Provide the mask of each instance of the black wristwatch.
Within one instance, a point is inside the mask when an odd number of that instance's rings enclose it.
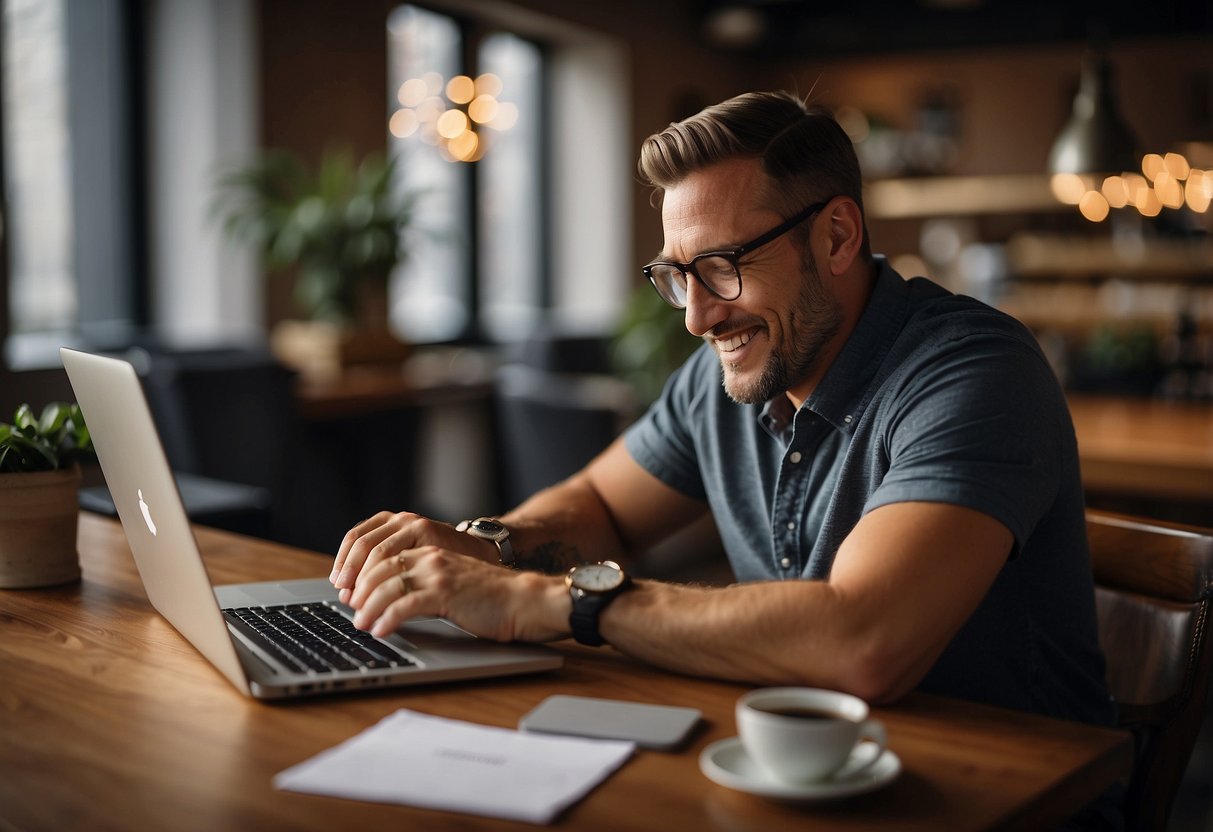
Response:
[[[632,580],[616,562],[604,561],[599,563],[579,565],[570,569],[565,578],[572,600],[572,609],[569,619],[572,634],[577,642],[590,646],[600,646],[606,643],[599,631],[599,618],[602,612],[618,595],[634,586]]]
[[[499,559],[502,564],[510,568],[515,568],[515,555],[509,539],[510,533],[508,528],[493,518],[482,517],[474,520],[466,520],[461,522],[455,527],[457,531],[464,532],[478,538],[491,541],[496,545],[499,551]]]

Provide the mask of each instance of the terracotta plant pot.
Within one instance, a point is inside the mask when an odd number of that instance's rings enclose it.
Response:
[[[0,474],[0,588],[14,589],[53,586],[78,580],[81,575],[77,550],[78,494],[81,472],[77,466],[69,469],[32,473]]]

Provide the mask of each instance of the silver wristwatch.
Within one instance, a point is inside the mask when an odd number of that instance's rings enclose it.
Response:
[[[514,551],[509,539],[510,533],[507,527],[495,519],[487,517],[483,517],[472,520],[466,520],[461,522],[455,527],[457,531],[463,532],[478,538],[491,541],[496,545],[499,551],[499,559],[501,564],[510,568],[516,568]]]

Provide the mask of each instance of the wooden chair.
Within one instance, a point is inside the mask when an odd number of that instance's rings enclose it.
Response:
[[[1134,732],[1136,743],[1135,763],[1125,799],[1127,829],[1165,830],[1174,798],[1192,752],[1206,709],[1213,653],[1208,633],[1213,580],[1213,530],[1088,510],[1087,525],[1096,585],[1099,637],[1107,659],[1107,677],[1112,694],[1118,702],[1118,725]]]

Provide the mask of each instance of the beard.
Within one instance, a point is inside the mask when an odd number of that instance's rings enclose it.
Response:
[[[781,339],[775,343],[774,334],[768,330],[768,337],[772,339],[770,354],[756,381],[747,383],[731,372],[726,362],[722,359],[722,380],[726,394],[737,404],[762,404],[783,393],[818,369],[822,349],[840,330],[842,319],[841,305],[826,289],[811,257],[805,257],[802,273],[801,289],[788,313]]]

